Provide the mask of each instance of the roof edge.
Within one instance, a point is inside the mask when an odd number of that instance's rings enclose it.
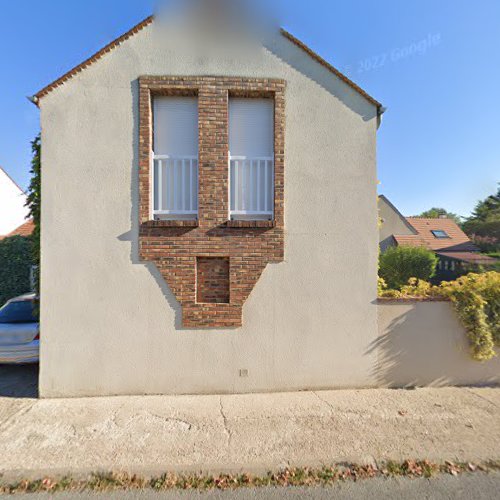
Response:
[[[133,27],[128,31],[105,46],[84,61],[67,72],[57,79],[40,90],[33,96],[29,98],[34,104],[38,106],[40,100],[52,91],[92,64],[100,59],[106,54],[152,23],[155,15],[151,15]],[[279,32],[287,39],[302,50],[313,59],[323,66],[356,91],[371,103],[377,107],[380,116],[386,109],[379,102],[341,72],[316,53],[304,43],[283,28]]]
[[[378,197],[384,200],[394,211],[409,230],[412,231],[413,235],[418,235],[419,233],[418,232],[411,224],[407,219],[387,197],[383,194],[379,194]]]
[[[56,88],[60,86],[81,71],[100,59],[106,54],[137,33],[149,25],[153,22],[154,16],[152,14],[136,25],[128,31],[108,44],[81,63],[70,70],[60,77],[36,93],[33,97],[33,102],[38,106],[39,100]]]
[[[280,29],[282,35],[309,55],[313,59],[326,68],[331,72],[364,97],[371,103],[376,106],[379,111],[381,115],[385,110],[382,104],[370,95],[350,79],[331,64],[320,56],[304,43],[293,35],[283,28]]]
[[[0,169],[7,177],[19,190],[22,194],[26,196],[26,193],[12,177],[0,164]]]

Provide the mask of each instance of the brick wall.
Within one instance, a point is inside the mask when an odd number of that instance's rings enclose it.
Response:
[[[197,257],[197,303],[230,303],[229,258],[213,257]]]
[[[273,79],[254,79],[223,77],[156,77],[144,76],[139,79],[139,207],[140,229],[139,241],[141,259],[155,263],[182,307],[183,326],[197,328],[239,327],[242,323],[242,306],[269,262],[282,262],[284,255],[284,171],[285,81]],[[152,99],[154,95],[197,95],[199,115],[199,221],[153,221],[151,214],[150,170],[152,145]],[[273,221],[228,221],[229,208],[228,191],[229,179],[228,156],[228,96],[265,97],[274,98],[275,114],[275,201]],[[229,270],[229,298],[225,303],[204,301],[205,293],[197,293],[197,258],[203,269],[209,262],[202,258],[217,258],[226,260]]]

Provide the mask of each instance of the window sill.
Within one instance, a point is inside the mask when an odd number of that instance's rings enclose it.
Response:
[[[189,219],[185,220],[151,220],[146,222],[141,225],[144,227],[198,227],[199,225],[198,220],[192,219],[192,220]]]
[[[275,220],[228,220],[226,223],[227,227],[236,228],[275,228]]]

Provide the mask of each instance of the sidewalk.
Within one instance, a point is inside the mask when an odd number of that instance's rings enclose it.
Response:
[[[414,459],[477,461],[500,458],[500,389],[447,388],[443,389],[393,390],[353,390],[251,395],[156,397],[129,397],[51,400],[0,398],[0,471],[6,477],[38,477],[43,474],[58,475],[68,473],[75,475],[102,470],[124,471],[151,474],[167,471],[195,471],[220,472],[233,471],[262,472],[284,466],[316,466],[341,462],[365,463],[387,459],[397,460]]]

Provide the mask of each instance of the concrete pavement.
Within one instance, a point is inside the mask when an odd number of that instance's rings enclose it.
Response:
[[[287,466],[316,466],[344,461],[364,463],[388,459],[398,460],[413,459],[477,461],[500,458],[500,389],[443,388],[410,390],[360,390],[219,396],[163,396],[44,400],[0,397],[0,471],[8,478],[66,474],[78,475],[100,470],[155,474],[167,471],[260,472]]]

